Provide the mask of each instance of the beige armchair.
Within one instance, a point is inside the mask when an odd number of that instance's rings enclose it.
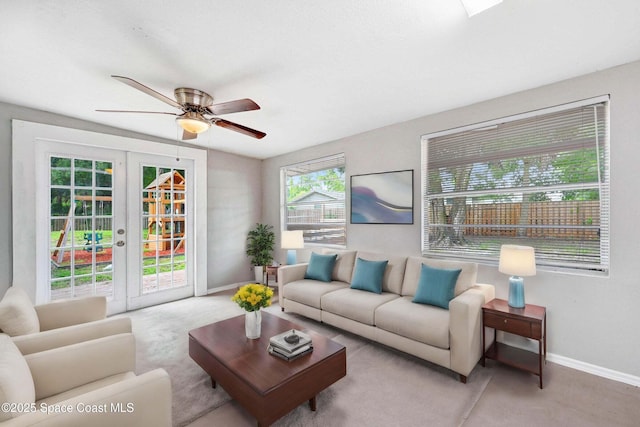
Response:
[[[123,333],[77,343],[27,355],[23,355],[8,335],[0,333],[0,426],[115,426],[171,426],[171,383],[166,371],[159,369],[135,376],[135,339],[131,333]]]
[[[107,300],[102,296],[97,296],[67,299],[34,306],[26,293],[20,288],[10,287],[0,302],[0,331],[13,337],[14,342],[23,354],[28,354],[116,334],[131,332],[131,322],[129,318],[106,318]]]

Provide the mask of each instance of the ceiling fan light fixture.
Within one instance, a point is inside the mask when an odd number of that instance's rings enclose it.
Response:
[[[186,131],[191,133],[198,134],[204,132],[210,128],[211,124],[199,114],[194,112],[188,112],[183,115],[176,118],[176,122],[179,124],[182,129]]]

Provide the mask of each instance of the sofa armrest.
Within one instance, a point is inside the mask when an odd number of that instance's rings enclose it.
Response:
[[[131,321],[129,317],[120,317],[118,318],[111,318],[50,330],[43,332],[13,337],[12,339],[23,355],[35,353],[82,342],[117,334],[132,332]]]
[[[40,406],[36,407],[38,411],[10,419],[4,425],[13,427],[36,425],[42,427],[78,427],[90,425],[96,427],[127,426],[153,426],[170,427],[172,423],[172,407],[171,384],[168,374],[162,369],[157,369],[147,373],[106,386],[61,402],[57,403],[58,407],[64,406],[73,409],[67,413],[48,414],[40,410]]]
[[[288,283],[295,281],[304,279],[308,263],[304,263],[300,264],[288,265],[281,266],[278,270],[278,298],[280,306],[283,307],[283,287]]]
[[[449,305],[450,317],[450,337],[451,369],[460,374],[466,376],[472,371],[482,354],[482,319],[481,314],[483,305],[495,296],[495,288],[491,285],[477,284],[452,300]]]
[[[40,323],[40,331],[44,331],[68,326],[83,323],[99,320],[106,318],[107,302],[105,296],[94,296],[88,297],[74,298],[56,301],[49,303],[34,306]]]
[[[96,339],[27,355],[25,357],[34,381],[37,400],[61,393],[85,384],[114,375],[131,371],[135,371],[135,339],[132,333],[125,333]]]

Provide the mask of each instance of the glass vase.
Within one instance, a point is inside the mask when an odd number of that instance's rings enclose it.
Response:
[[[256,339],[260,337],[261,333],[261,313],[260,309],[255,311],[247,311],[245,314],[245,333],[247,338],[252,339]]]

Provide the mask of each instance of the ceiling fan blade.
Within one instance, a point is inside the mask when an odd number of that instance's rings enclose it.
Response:
[[[243,99],[232,101],[215,104],[206,108],[213,115],[219,115],[233,113],[237,112],[257,110],[260,109],[260,106],[250,99]]]
[[[183,129],[183,133],[182,140],[192,140],[197,138],[197,134],[184,130]]]
[[[134,80],[130,78],[121,76],[112,75],[112,77],[119,81],[128,85],[145,93],[178,109],[182,109],[182,106],[174,100]]]
[[[212,121],[215,125],[231,130],[259,139],[263,138],[266,134],[266,133],[249,128],[245,126],[222,119],[217,118]]]
[[[105,112],[126,113],[138,113],[155,114],[159,114],[172,115],[176,116],[179,114],[175,113],[165,112],[145,111],[125,110],[117,110],[101,109],[97,109],[94,111],[101,112]]]

